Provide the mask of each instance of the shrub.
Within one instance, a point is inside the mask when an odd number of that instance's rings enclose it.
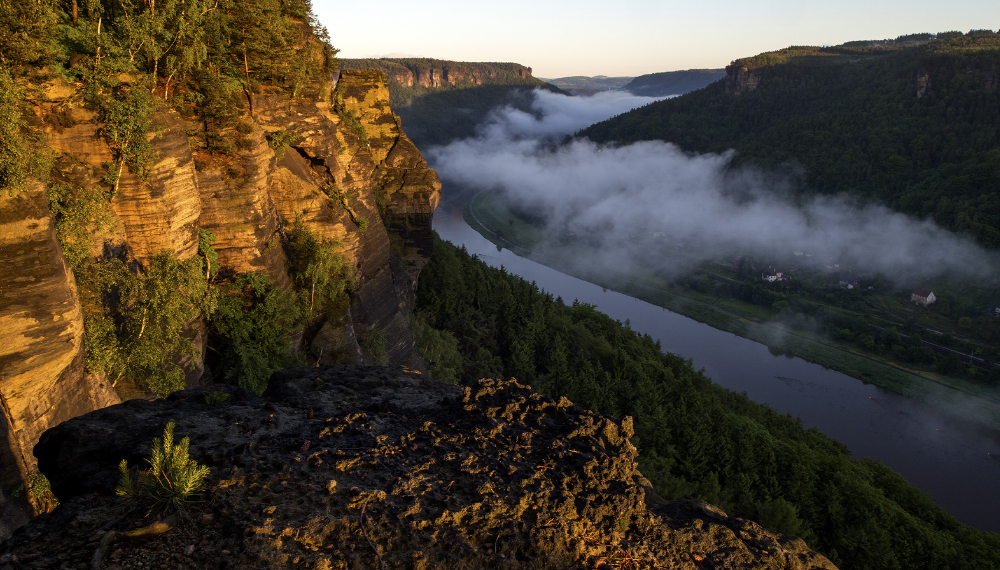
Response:
[[[291,271],[297,285],[309,293],[309,310],[317,309],[332,308],[339,300],[344,300],[352,282],[352,271],[345,256],[338,252],[340,243],[327,239],[318,239],[300,219],[296,219],[287,233],[287,252]]]
[[[128,467],[127,461],[123,459],[119,465],[121,479],[116,491],[117,495],[130,498],[151,505],[151,509],[158,508],[164,512],[179,511],[202,490],[204,478],[208,475],[210,469],[190,459],[188,454],[189,438],[183,438],[179,444],[174,445],[174,422],[168,422],[164,430],[163,438],[154,438],[149,462],[149,468],[133,476]]]
[[[184,329],[202,311],[207,285],[202,273],[203,264],[196,258],[179,262],[169,251],[164,250],[150,260],[150,266],[145,272],[137,274],[119,259],[90,264],[78,275],[85,312],[85,338],[88,368],[105,372],[114,386],[123,379],[161,396],[184,387],[184,371],[178,363],[183,356],[196,357],[199,353]]]
[[[364,347],[368,352],[372,359],[373,365],[382,366],[388,365],[389,357],[386,347],[387,338],[384,330],[378,327],[372,327],[367,336],[364,342]]]
[[[28,477],[27,484],[27,497],[33,507],[37,513],[44,513],[52,511],[55,507],[59,505],[59,502],[52,492],[49,480],[45,476],[40,473],[34,473]],[[25,486],[21,485],[11,493],[11,497],[19,497],[24,490]]]
[[[295,360],[291,352],[290,338],[303,324],[308,315],[303,297],[275,286],[267,276],[255,273],[239,275],[233,283],[220,286],[212,292],[215,306],[210,325],[222,339],[221,364],[225,381],[260,393],[266,389],[269,376],[275,370],[293,364]]]
[[[274,152],[276,157],[279,161],[283,159],[288,146],[294,144],[302,139],[300,135],[291,131],[283,130],[272,134],[268,139],[269,145]]]

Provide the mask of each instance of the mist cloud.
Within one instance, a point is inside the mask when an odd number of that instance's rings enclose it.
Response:
[[[429,150],[429,154],[443,179],[476,190],[502,190],[511,201],[546,218],[552,239],[571,234],[596,246],[587,263],[602,259],[619,265],[629,258],[645,258],[645,263],[657,263],[660,248],[670,247],[705,257],[747,254],[790,255],[794,251],[810,253],[817,260],[835,262],[858,271],[877,271],[890,275],[928,276],[949,273],[967,276],[988,275],[994,257],[966,238],[943,230],[930,221],[916,220],[877,205],[860,206],[843,197],[813,197],[796,201],[794,190],[798,183],[795,176],[731,167],[732,153],[691,155],[671,144],[654,141],[614,147],[577,139],[566,145],[552,146],[551,140],[653,100],[612,91],[587,98],[568,97],[539,90],[535,92],[534,114],[506,108],[495,111],[476,137]],[[655,235],[663,245],[656,248],[649,238]],[[675,256],[663,264],[684,264]]]

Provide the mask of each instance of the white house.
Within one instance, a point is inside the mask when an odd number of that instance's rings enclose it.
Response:
[[[915,288],[911,294],[911,302],[925,306],[932,304],[936,301],[936,297],[931,290],[920,288]]]

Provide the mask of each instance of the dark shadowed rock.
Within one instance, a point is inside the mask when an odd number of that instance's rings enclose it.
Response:
[[[46,432],[36,448],[39,464],[63,503],[54,513],[36,518],[0,547],[0,553],[36,560],[54,559],[70,567],[86,564],[103,532],[139,527],[145,514],[112,495],[118,461],[140,462],[167,421],[175,421],[177,435],[191,437],[191,457],[212,467],[204,502],[191,505],[189,521],[171,532],[126,544],[113,563],[119,568],[160,567],[235,568],[379,568],[379,556],[387,568],[596,568],[600,567],[665,568],[835,568],[800,540],[779,535],[700,502],[659,500],[637,468],[631,418],[619,421],[584,411],[564,398],[556,402],[512,381],[482,380],[477,387],[461,389],[394,368],[333,366],[276,371],[264,399],[228,386],[187,390],[154,402],[126,403],[78,417]],[[230,399],[212,406],[212,390],[225,390]]]

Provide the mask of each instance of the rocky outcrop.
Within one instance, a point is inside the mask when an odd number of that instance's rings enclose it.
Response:
[[[759,86],[761,79],[761,69],[751,69],[744,66],[731,65],[726,67],[726,74],[725,87],[726,93],[731,93],[738,95],[754,91]]]
[[[169,420],[176,423],[176,435],[191,437],[191,457],[212,467],[203,501],[189,505],[188,520],[169,533],[117,543],[106,553],[116,568],[411,568],[740,568],[835,569],[827,559],[809,550],[801,540],[776,534],[703,503],[659,500],[637,468],[630,418],[620,422],[584,411],[564,398],[553,402],[512,381],[482,380],[477,387],[462,389],[389,368],[328,367],[291,369],[274,373],[266,398],[222,385],[230,400],[212,405],[207,388],[178,392],[163,400],[129,402],[75,418],[47,432],[34,450],[62,503],[53,513],[36,518],[0,546],[0,560],[42,568],[89,566],[104,534],[145,526],[147,512],[113,496],[119,459],[140,466],[152,440]]]
[[[151,257],[166,249],[182,260],[198,255],[199,229],[215,234],[218,262],[229,272],[263,272],[281,287],[292,286],[282,242],[283,228],[299,218],[319,236],[335,241],[356,272],[350,310],[326,323],[314,322],[300,345],[311,348],[316,361],[370,363],[372,358],[361,346],[375,327],[383,333],[390,363],[424,370],[408,322],[417,274],[429,255],[430,217],[440,199],[440,182],[402,130],[388,103],[388,93],[382,73],[344,71],[333,94],[329,84],[319,87],[320,97],[262,93],[254,97],[248,133],[241,152],[225,157],[197,156],[190,138],[204,128],[161,103],[152,116],[154,128],[150,139],[156,158],[145,181],[124,167],[111,207],[113,220],[107,232],[93,232],[92,253],[96,256],[123,253],[129,262],[146,265]],[[0,325],[9,338],[0,351],[0,397],[4,412],[0,428],[0,488],[12,489],[25,482],[35,463],[30,451],[43,431],[63,421],[118,401],[101,375],[87,375],[84,364],[82,314],[74,277],[61,252],[48,209],[45,186],[36,182],[27,193],[0,197]],[[57,156],[53,179],[76,189],[101,185],[114,156],[100,134],[103,127],[96,114],[81,107],[75,87],[58,78],[43,86],[35,106],[37,124]],[[200,357],[183,361],[188,387],[204,384],[205,361]],[[273,149],[268,139],[277,131],[290,131],[300,136],[293,149]],[[204,321],[190,322],[188,332],[203,355],[208,334]],[[381,216],[405,229],[394,248]],[[358,118],[351,124],[332,107],[336,97]],[[342,195],[342,205],[332,195]]]
[[[377,69],[386,73],[388,79],[404,87],[434,89],[450,86],[473,86],[513,81],[542,83],[532,77],[532,68],[513,63],[483,63],[461,62],[423,58],[385,58],[381,59],[342,59],[342,69]]]
[[[45,185],[35,182],[24,192],[13,196],[0,192],[0,276],[0,328],[4,333],[4,341],[0,347],[0,402],[3,414],[0,418],[0,486],[10,490],[24,483],[35,470],[35,461],[30,451],[43,431],[70,418],[118,401],[114,392],[103,379],[85,378],[83,362],[83,319],[73,275],[61,252],[48,209]]]
[[[921,98],[927,94],[932,88],[932,83],[930,75],[926,70],[922,69],[918,71],[916,79],[916,94],[917,98]]]

